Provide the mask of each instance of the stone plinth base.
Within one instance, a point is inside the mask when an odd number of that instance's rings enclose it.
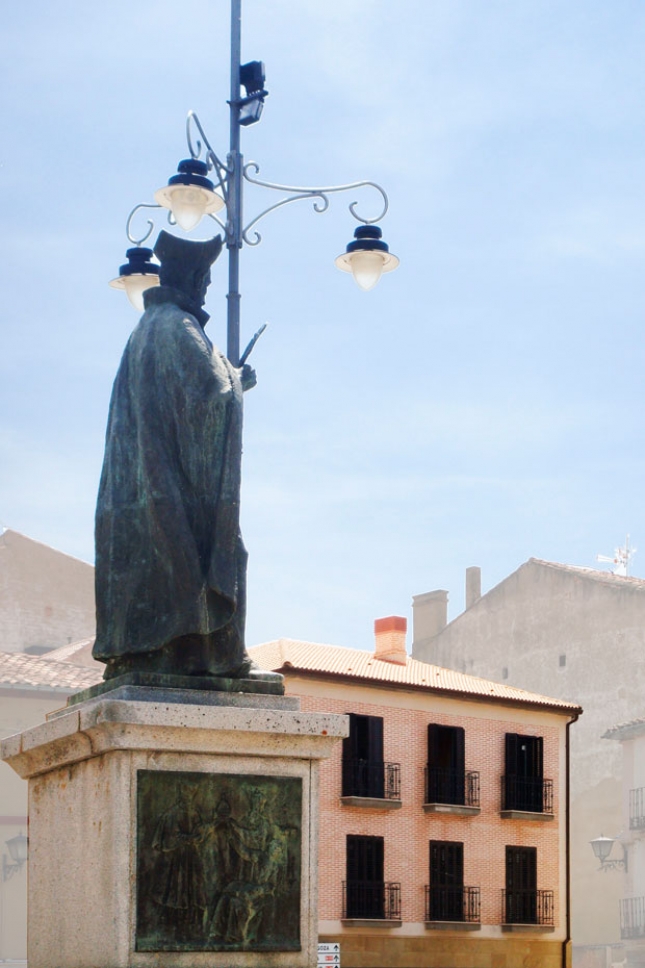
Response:
[[[347,716],[301,713],[294,698],[238,694],[200,703],[194,691],[187,702],[181,691],[129,686],[54,714],[47,723],[2,741],[2,758],[29,781],[29,906],[28,957],[30,968],[193,968],[204,966],[311,968],[316,964],[317,922],[317,843],[318,761],[330,754],[334,743],[347,733]]]

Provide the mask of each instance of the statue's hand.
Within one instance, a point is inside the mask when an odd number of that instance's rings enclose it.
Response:
[[[242,390],[246,391],[256,386],[257,380],[256,371],[248,364],[244,364],[240,371],[240,378],[242,386]]]

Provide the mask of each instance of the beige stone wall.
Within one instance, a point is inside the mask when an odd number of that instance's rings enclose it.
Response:
[[[60,552],[11,530],[6,530],[0,537],[0,650],[7,652],[24,651],[32,646],[53,648],[95,635],[94,583],[94,569],[92,565]]]
[[[7,880],[0,879],[0,960],[26,960],[27,914],[27,867],[18,871],[14,872]],[[20,693],[16,690],[0,690],[0,739],[42,722],[47,712],[61,707],[65,702],[65,695],[59,694]],[[27,782],[23,780],[4,762],[0,762],[0,853],[10,862],[6,841],[20,833],[27,834]]]
[[[464,842],[464,884],[481,888],[482,945],[486,936],[491,942],[507,944],[501,928],[501,892],[505,885],[505,845],[536,846],[538,853],[538,889],[554,890],[557,904],[556,931],[548,937],[561,943],[566,938],[564,776],[565,717],[539,711],[432,696],[417,692],[356,685],[340,685],[288,676],[286,693],[300,696],[303,711],[353,712],[384,717],[384,760],[401,764],[401,809],[384,810],[345,806],[340,802],[342,750],[339,746],[321,768],[320,895],[320,935],[353,939],[360,930],[342,926],[342,883],[346,877],[345,843],[347,834],[383,836],[385,843],[385,880],[401,882],[403,929],[390,929],[388,934],[423,938],[427,950],[445,947],[445,932],[425,930],[425,887],[429,879],[429,840],[434,839]],[[427,726],[429,722],[464,726],[466,733],[466,768],[481,772],[481,814],[473,818],[423,813],[424,769],[427,758]],[[545,776],[554,780],[556,820],[550,821],[513,821],[500,818],[500,793],[504,764],[504,735],[508,731],[545,737]],[[476,960],[483,949],[461,933],[459,942],[453,937],[451,951],[464,944],[475,959],[463,965],[493,963]],[[372,961],[350,961],[348,965],[390,965],[390,961],[378,961],[376,943]],[[397,949],[396,959],[407,957],[402,949]]]

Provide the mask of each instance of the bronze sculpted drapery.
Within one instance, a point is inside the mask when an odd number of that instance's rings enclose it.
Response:
[[[239,528],[243,381],[252,386],[255,378],[249,366],[238,371],[211,343],[203,329],[208,317],[202,308],[210,276],[210,267],[223,246],[219,237],[206,242],[189,242],[162,231],[154,249],[160,261],[160,286],[144,292],[145,311],[127,344],[113,387],[96,515],[96,575],[97,633],[93,656],[106,663],[105,679],[132,671],[228,677],[279,678],[271,673],[260,673],[249,660],[244,643],[246,596],[246,554]]]

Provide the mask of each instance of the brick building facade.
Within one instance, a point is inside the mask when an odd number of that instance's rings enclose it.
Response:
[[[250,650],[258,663],[284,673],[287,693],[300,696],[302,710],[350,713],[350,737],[321,768],[319,891],[320,940],[340,943],[342,968],[430,968],[492,965],[503,968],[531,963],[551,968],[565,964],[569,951],[567,796],[567,758],[569,726],[581,712],[578,706],[412,660],[405,653],[404,619],[377,621],[376,653],[283,640]]]

